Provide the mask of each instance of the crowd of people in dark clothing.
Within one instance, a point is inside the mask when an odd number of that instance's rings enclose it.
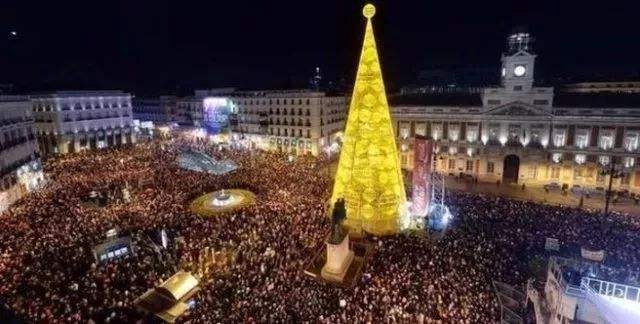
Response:
[[[425,235],[404,233],[388,237],[369,237],[375,248],[361,278],[353,288],[345,289],[315,281],[301,274],[310,257],[322,249],[332,224],[325,209],[332,185],[330,161],[323,157],[297,157],[293,160],[284,154],[220,148],[206,144],[177,139],[170,141],[142,143],[131,148],[76,153],[46,162],[45,171],[49,178],[47,186],[25,198],[0,216],[0,297],[15,314],[29,322],[60,323],[85,322],[141,322],[146,319],[135,308],[132,301],[173,274],[176,269],[195,263],[202,248],[231,249],[237,254],[228,274],[203,283],[192,307],[179,321],[187,323],[319,322],[324,323],[488,323],[499,321],[500,309],[490,281],[498,280],[520,287],[527,281],[529,260],[545,254],[544,243],[547,237],[604,250],[617,268],[637,273],[640,266],[640,254],[634,243],[640,241],[640,219],[630,215],[614,214],[605,216],[574,208],[544,205],[464,192],[448,192],[446,201],[454,217],[445,237],[436,241]],[[200,194],[226,188],[242,188],[256,193],[257,203],[239,211],[214,217],[200,217],[189,210],[189,202]],[[198,150],[218,159],[229,159],[237,163],[238,169],[224,176],[181,170],[176,162],[179,151],[187,148]],[[104,263],[96,262],[90,250],[105,240],[105,233],[114,228],[133,239],[135,253]],[[103,206],[86,205],[82,201],[98,188],[125,188],[130,188],[130,199],[118,199]],[[171,234],[172,242],[161,256],[148,243],[148,233],[162,229]]]

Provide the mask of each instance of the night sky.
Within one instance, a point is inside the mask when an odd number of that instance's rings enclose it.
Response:
[[[70,0],[58,1],[0,0],[0,83],[12,83],[22,91],[65,89],[123,89],[141,95],[169,93],[184,94],[195,88],[234,86],[245,88],[286,88],[306,86],[315,66],[320,66],[326,80],[344,80],[348,84],[353,78],[364,26],[361,8],[365,1],[348,0],[196,1],[88,0],[80,1]],[[538,67],[547,75],[557,76],[578,71],[594,71],[616,69],[624,73],[639,70],[640,44],[637,1],[602,1],[592,7],[588,1],[422,1],[388,0],[372,2],[379,8],[374,23],[384,74],[391,89],[413,81],[420,69],[432,67],[497,66],[506,36],[515,26],[526,25],[536,38],[535,48],[539,54]]]

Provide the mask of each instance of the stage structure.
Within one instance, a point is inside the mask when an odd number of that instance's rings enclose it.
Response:
[[[353,233],[367,232],[376,235],[395,234],[398,230],[398,222],[406,211],[406,198],[395,138],[390,116],[371,20],[375,13],[375,7],[368,3],[363,9],[363,14],[367,19],[364,40],[351,101],[348,118],[331,200],[331,207],[339,198],[345,198],[347,215],[344,225]]]

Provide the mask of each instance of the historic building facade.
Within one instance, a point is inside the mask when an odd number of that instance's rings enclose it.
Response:
[[[137,98],[133,99],[133,106],[132,110],[133,114],[133,118],[142,121],[149,121],[160,124],[164,124],[174,122],[178,122],[177,101],[178,100],[176,96],[162,96],[155,98]]]
[[[30,96],[35,120],[36,135],[41,152],[45,156],[75,152],[87,149],[97,149],[136,143],[136,134],[133,125],[131,94],[120,91],[61,91]]]
[[[507,51],[502,55],[501,86],[484,90],[480,96],[472,96],[462,104],[416,104],[416,100],[395,97],[392,112],[403,167],[411,171],[413,158],[413,138],[417,135],[427,136],[435,142],[436,157],[435,166],[437,171],[457,175],[464,174],[484,181],[541,185],[554,183],[571,187],[606,188],[608,177],[599,172],[613,167],[624,172],[624,176],[614,180],[614,188],[640,192],[640,172],[638,168],[640,127],[640,100],[636,106],[633,100],[617,100],[608,95],[605,102],[593,94],[554,94],[554,88],[534,87],[534,65],[536,56],[530,48],[529,35],[525,33],[509,35]]]
[[[36,141],[33,130],[34,124],[30,103],[28,97],[14,96],[0,96],[0,212],[4,211],[8,206],[25,195],[25,194],[38,188],[43,183],[43,174]]]
[[[251,146],[267,150],[274,150],[296,154],[309,154],[318,155],[323,149],[327,152],[332,149],[336,150],[344,127],[348,103],[344,96],[331,96],[323,92],[300,90],[285,90],[281,91],[248,91],[236,93],[232,99],[235,106],[235,113],[232,117],[232,131],[235,138],[245,139]]]

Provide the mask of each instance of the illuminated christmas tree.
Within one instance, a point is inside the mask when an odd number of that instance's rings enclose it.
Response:
[[[396,233],[398,229],[398,221],[404,211],[406,199],[395,139],[378,56],[371,20],[375,13],[375,7],[368,3],[363,9],[363,13],[367,20],[364,40],[351,101],[342,148],[331,200],[332,206],[338,198],[345,198],[347,215],[344,225],[351,230],[359,233],[361,229],[375,235],[386,235]]]

